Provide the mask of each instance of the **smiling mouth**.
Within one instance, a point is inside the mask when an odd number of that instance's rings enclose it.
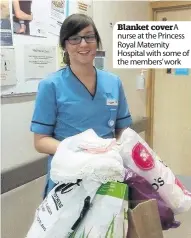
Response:
[[[77,52],[82,55],[86,55],[90,53],[90,51],[79,51],[81,52]]]

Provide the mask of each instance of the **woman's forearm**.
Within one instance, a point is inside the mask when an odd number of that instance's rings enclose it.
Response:
[[[35,136],[34,140],[35,148],[39,153],[49,154],[53,155],[55,154],[58,147],[60,143],[61,142],[53,138],[48,136],[36,135]]]
[[[15,15],[19,20],[26,20],[31,21],[33,19],[32,15],[27,14],[20,9],[19,2],[14,0],[13,3],[13,4]]]

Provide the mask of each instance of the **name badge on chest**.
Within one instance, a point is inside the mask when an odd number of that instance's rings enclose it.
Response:
[[[118,100],[114,99],[107,99],[106,104],[107,105],[113,106],[111,105],[116,106],[118,105]]]

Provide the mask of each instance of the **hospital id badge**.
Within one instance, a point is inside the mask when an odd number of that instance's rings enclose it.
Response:
[[[113,106],[111,105],[116,106],[118,105],[118,100],[114,99],[107,99],[106,105],[110,105]]]

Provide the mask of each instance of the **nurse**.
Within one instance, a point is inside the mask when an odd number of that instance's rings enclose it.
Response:
[[[101,45],[101,39],[94,23],[88,16],[81,14],[73,14],[66,19],[63,23],[60,32],[60,44],[65,53],[64,59],[66,67],[58,71],[51,74],[41,81],[40,80],[31,126],[31,130],[34,134],[34,146],[39,153],[44,153],[49,155],[48,160],[47,182],[45,190],[44,198],[55,185],[50,178],[50,168],[51,160],[57,149],[60,142],[66,138],[77,134],[91,128],[102,138],[108,138],[119,137],[123,130],[131,125],[132,121],[122,84],[118,76],[112,73],[98,69],[93,66],[93,62],[96,55],[96,51]]]

